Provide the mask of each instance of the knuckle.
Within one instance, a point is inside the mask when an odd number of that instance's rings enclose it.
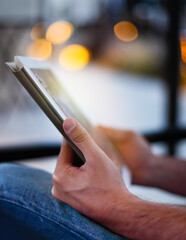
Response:
[[[54,185],[59,183],[59,179],[57,174],[54,173],[52,176],[52,178]]]
[[[60,191],[62,191],[67,192],[69,187],[69,181],[67,176],[63,176],[65,175],[61,173],[59,174],[54,173],[52,177],[53,181],[53,182],[55,189],[60,189]]]
[[[62,185],[63,181],[63,177],[62,174],[58,175],[60,174],[54,173],[52,177],[52,178],[54,185]]]
[[[81,133],[79,134],[73,137],[75,138],[74,139],[73,138],[74,142],[79,143],[85,142],[88,138],[87,134],[83,133]]]
[[[60,195],[58,193],[57,189],[54,187],[56,186],[54,186],[51,191],[52,196],[58,201],[62,200],[60,199]]]
[[[51,191],[53,197],[56,198],[57,197],[57,193],[55,187],[53,187]]]

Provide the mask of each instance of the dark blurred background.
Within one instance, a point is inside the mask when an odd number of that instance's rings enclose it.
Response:
[[[43,114],[5,66],[5,61],[12,61],[15,54],[49,60],[54,69],[67,78],[74,94],[81,83],[80,91],[84,97],[77,96],[79,103],[84,102],[84,111],[89,110],[88,117],[93,119],[94,124],[100,123],[125,128],[132,128],[138,131],[148,133],[174,127],[184,127],[186,123],[186,95],[185,91],[186,81],[186,1],[144,0],[78,0],[0,0],[0,139],[0,145],[6,145],[28,141],[59,141],[59,135]],[[105,101],[99,110],[99,103],[96,102],[98,112],[94,112],[93,98],[95,94],[90,95],[93,88],[96,93],[97,89],[100,95],[96,97],[100,101],[109,99],[101,89],[106,89],[109,84],[109,94],[117,101],[111,107],[110,113],[116,117],[109,121],[109,112],[104,109]],[[169,142],[169,151],[174,153],[173,144]],[[123,113],[111,112],[116,108]],[[94,88],[93,81],[101,88]],[[91,85],[88,95],[84,94]],[[81,78],[78,83],[72,79]],[[95,74],[95,80],[90,76]],[[117,89],[120,95],[118,99]],[[99,75],[102,80],[98,81]],[[111,89],[116,90],[113,94]]]

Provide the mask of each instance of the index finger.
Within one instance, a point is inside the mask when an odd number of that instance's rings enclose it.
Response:
[[[62,143],[60,152],[58,158],[56,167],[60,167],[66,165],[72,165],[73,159],[73,153],[71,148],[67,141],[64,139],[63,138],[63,143]]]

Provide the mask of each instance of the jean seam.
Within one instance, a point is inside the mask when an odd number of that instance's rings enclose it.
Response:
[[[50,218],[43,215],[44,214],[39,214],[35,211],[34,210],[29,208],[29,207],[24,206],[16,202],[6,198],[0,197],[0,201],[8,202],[22,208],[26,210],[28,210],[35,214],[44,218],[60,226],[61,227],[62,227],[72,232],[80,237],[81,237],[82,240],[87,239],[83,236],[81,236],[80,229],[82,232],[82,228],[78,228],[76,225],[76,229],[80,232],[78,233],[73,230],[73,225],[69,225],[72,227],[69,227],[68,228],[69,222],[64,221],[62,224],[62,222],[58,222],[53,219]],[[87,232],[83,231],[85,233],[91,237],[92,238],[96,240],[100,240],[99,238],[95,238],[95,236],[86,231]],[[41,210],[42,210],[46,211],[45,210],[41,208]]]

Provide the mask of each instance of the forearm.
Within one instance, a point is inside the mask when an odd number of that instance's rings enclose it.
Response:
[[[132,195],[129,199],[128,203],[124,202],[122,206],[118,204],[118,208],[115,207],[115,216],[111,219],[103,219],[103,224],[110,229],[115,232],[123,236],[133,239],[145,240],[148,239],[155,240],[159,239],[164,240],[172,239],[177,240],[186,240],[186,210],[182,207],[171,206],[159,204],[151,203],[140,199]]]
[[[160,188],[168,191],[174,193],[186,196],[186,165],[186,161],[179,160],[175,158],[171,157],[162,157],[158,156],[157,158],[155,155],[154,159],[155,158],[153,162],[141,175],[136,183],[137,184],[154,187]]]

